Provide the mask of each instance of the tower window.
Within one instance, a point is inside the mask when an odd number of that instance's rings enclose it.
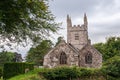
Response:
[[[77,34],[75,34],[75,40],[79,40],[79,35]]]
[[[92,54],[88,53],[87,55],[86,53],[85,60],[86,64],[91,64],[92,62]]]

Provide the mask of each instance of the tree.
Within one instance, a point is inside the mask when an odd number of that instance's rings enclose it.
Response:
[[[7,46],[11,46],[12,44],[17,42],[20,46],[20,44],[30,44],[27,42],[31,42],[35,44],[35,43],[39,43],[42,39],[47,37],[51,35],[49,34],[52,32],[56,32],[59,28],[57,24],[54,20],[55,17],[51,13],[49,9],[48,2],[49,4],[48,0],[0,0],[0,39],[3,44],[3,42],[7,43],[8,42]]]
[[[0,66],[3,67],[4,63],[11,62],[13,62],[14,57],[14,53],[5,51],[1,52],[0,53]]]
[[[16,62],[22,62],[23,61],[22,56],[22,55],[16,52],[14,53],[14,57],[13,61]]]
[[[34,48],[33,46],[28,52],[27,56],[26,57],[26,61],[28,62],[32,62],[36,64],[37,65],[42,65],[43,63],[44,55],[51,49],[53,44],[52,43],[50,40],[43,40],[39,45]]]
[[[120,56],[120,37],[109,37],[106,41],[105,43],[100,43],[94,44],[94,47],[99,51],[102,53],[104,62],[109,59],[117,55]]]
[[[59,37],[58,36],[57,41],[55,45],[56,46],[59,44],[62,38],[63,37]]]
[[[106,61],[106,63],[104,63],[103,67],[104,65],[103,69],[105,73],[103,74],[107,73],[106,74],[111,77],[108,78],[115,78],[113,79],[108,79],[110,80],[119,80],[120,79],[120,56],[115,56],[111,58]],[[118,78],[119,78],[119,79],[118,79]]]

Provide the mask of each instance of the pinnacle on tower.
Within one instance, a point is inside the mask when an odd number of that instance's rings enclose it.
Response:
[[[67,13],[67,20],[69,20],[69,15]]]
[[[86,13],[84,13],[84,25],[88,26],[86,25],[88,25]]]
[[[67,15],[67,25],[68,27],[72,27],[72,26],[71,17],[70,19],[69,15]]]

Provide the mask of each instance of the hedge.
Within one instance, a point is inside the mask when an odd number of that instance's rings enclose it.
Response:
[[[48,80],[120,80],[120,71],[119,67],[120,69],[120,64],[117,63],[120,63],[120,61],[117,62],[115,61],[116,64],[113,65],[109,64],[106,65],[108,66],[102,66],[104,67],[97,69],[93,68],[89,68],[73,67],[60,67],[49,69],[45,69],[44,71],[40,71],[39,74],[41,76],[42,76]],[[111,63],[113,64],[113,62]]]
[[[3,71],[2,73],[2,67],[0,67],[0,79],[2,76]]]
[[[26,63],[6,63],[4,64],[3,73],[3,78],[6,79],[7,79],[20,74],[24,74],[26,69],[31,70],[35,69],[34,68],[34,64]]]
[[[48,80],[75,80],[80,79],[85,80],[84,78],[89,78],[87,79],[86,80],[92,80],[96,78],[99,78],[100,76],[100,78],[105,76],[101,75],[103,74],[100,69],[85,68],[73,67],[56,67],[58,68],[48,69],[47,69],[43,71],[39,72],[39,76],[40,75],[47,79]],[[102,80],[104,80],[103,78]]]

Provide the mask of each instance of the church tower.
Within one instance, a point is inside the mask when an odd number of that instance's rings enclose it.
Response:
[[[73,27],[71,19],[69,15],[67,15],[67,42],[62,38],[61,37],[61,41],[52,49],[44,56],[44,61],[43,63],[44,67],[48,68],[52,68],[60,66],[75,66],[89,68],[100,68],[102,65],[102,54],[98,51],[90,44],[90,40],[88,38],[88,23],[86,14],[84,14],[84,16],[83,21],[84,21],[82,25],[74,25]]]
[[[80,25],[73,25],[75,26],[72,25],[71,18],[70,18],[68,14],[67,16],[67,43],[70,44],[71,44],[78,49],[81,49],[83,47],[87,44],[88,44],[89,40],[88,42],[88,26],[87,28],[88,25],[87,18],[86,14],[84,14],[84,18],[83,21],[84,19],[84,24]]]

